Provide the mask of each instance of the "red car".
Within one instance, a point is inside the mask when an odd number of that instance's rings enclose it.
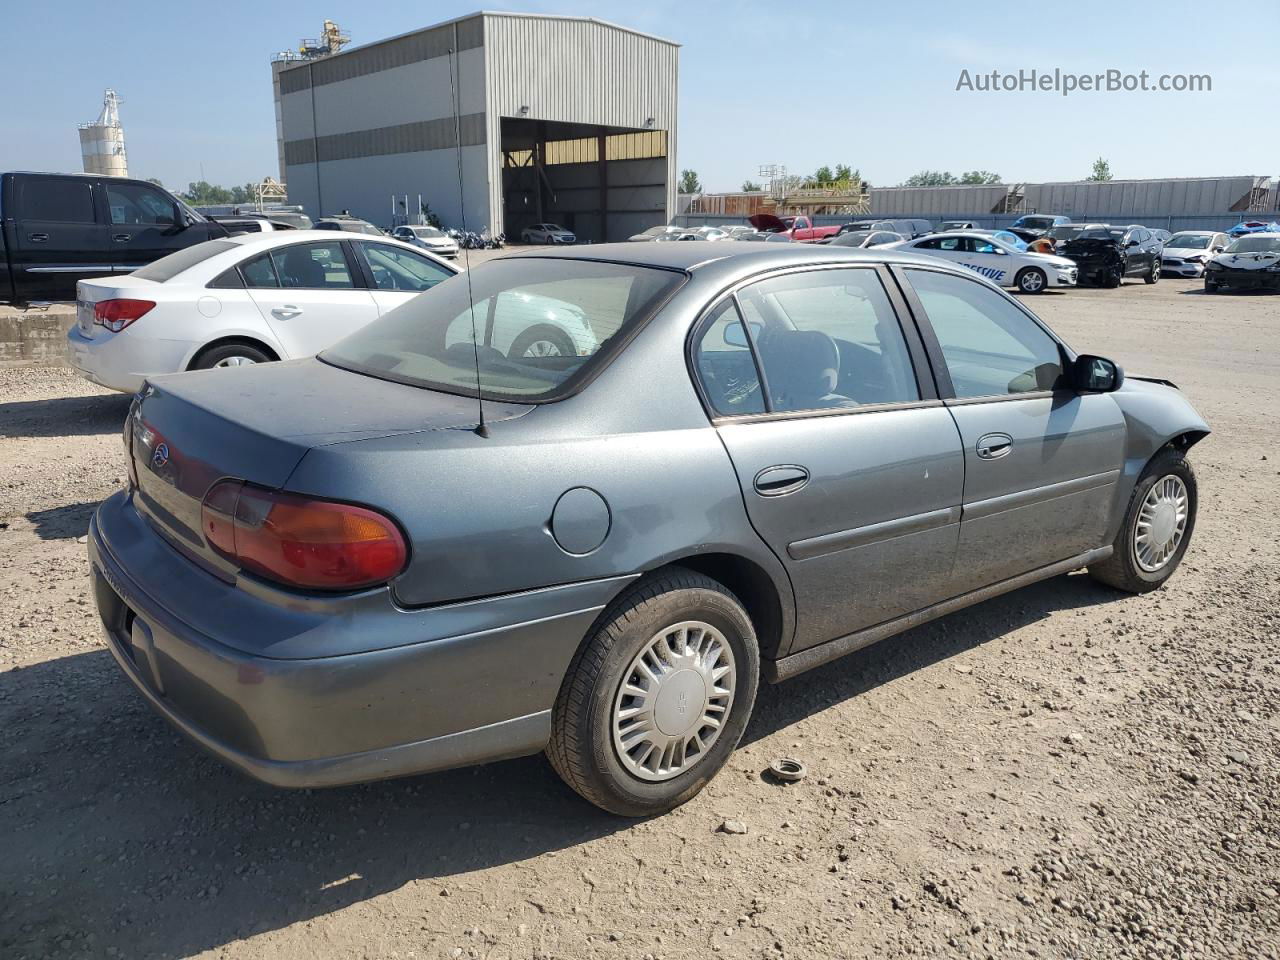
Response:
[[[815,226],[809,216],[778,217],[773,214],[754,214],[749,219],[750,224],[761,232],[785,235],[796,242],[813,243],[837,235],[839,226]]]

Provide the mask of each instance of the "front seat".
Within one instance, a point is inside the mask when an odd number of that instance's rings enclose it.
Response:
[[[851,404],[849,398],[836,394],[840,365],[839,347],[831,337],[819,331],[804,331],[785,329],[774,329],[761,336],[759,346],[774,409],[781,411],[810,409]]]
[[[326,275],[324,266],[312,258],[310,248],[305,248],[287,250],[281,260],[281,282],[284,287],[313,289],[326,287]]]

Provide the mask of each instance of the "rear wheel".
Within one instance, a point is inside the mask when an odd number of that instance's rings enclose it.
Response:
[[[270,362],[275,359],[263,350],[247,344],[233,343],[211,347],[199,354],[190,369],[202,369],[223,368]]]
[[[1044,292],[1047,287],[1047,279],[1045,274],[1040,268],[1030,267],[1024,269],[1018,273],[1015,282],[1018,290],[1023,293],[1031,294]]]
[[[583,643],[568,670],[554,708],[547,755],[559,775],[584,798],[603,809],[623,816],[642,817],[666,812],[694,797],[726,763],[745,729],[753,707],[759,675],[759,654],[752,625],[737,598],[719,583],[695,572],[675,568],[669,573],[638,583],[612,604],[594,633]]]
[[[1161,261],[1158,259],[1154,259],[1148,273],[1143,280],[1148,284],[1154,284],[1158,282],[1161,276]]]
[[[1181,451],[1169,449],[1157,455],[1147,466],[1134,489],[1121,529],[1114,543],[1111,557],[1088,568],[1091,577],[1116,588],[1134,593],[1148,592],[1161,586],[1178,567],[1190,541],[1195,524],[1198,496],[1196,479],[1190,464]]]

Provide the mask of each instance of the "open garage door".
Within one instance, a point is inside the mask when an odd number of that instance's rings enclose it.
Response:
[[[552,221],[575,233],[579,242],[615,242],[667,221],[668,187],[667,131],[641,130],[504,117],[501,121],[501,153],[503,196],[503,230],[511,240],[518,241],[524,228]]]

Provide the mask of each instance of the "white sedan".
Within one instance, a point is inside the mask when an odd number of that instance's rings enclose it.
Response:
[[[1072,287],[1076,285],[1079,271],[1075,263],[1064,257],[1020,251],[996,237],[974,232],[947,232],[885,246],[939,257],[955,262],[985,277],[1000,286],[1014,288],[1024,293],[1040,293],[1051,287]]]
[[[401,225],[394,228],[392,236],[409,244],[424,249],[437,256],[453,259],[459,255],[459,246],[455,239],[439,228],[423,225]]]
[[[539,223],[525,228],[521,233],[522,242],[533,244],[572,244],[576,242],[576,237],[574,233],[555,223]]]
[[[205,242],[164,257],[130,274],[82,281],[77,284],[77,321],[67,334],[70,361],[82,376],[105,387],[128,392],[139,390],[147,376],[310,356],[426,290],[462,271],[453,265],[397,240],[347,233],[291,230],[243,235]]]

